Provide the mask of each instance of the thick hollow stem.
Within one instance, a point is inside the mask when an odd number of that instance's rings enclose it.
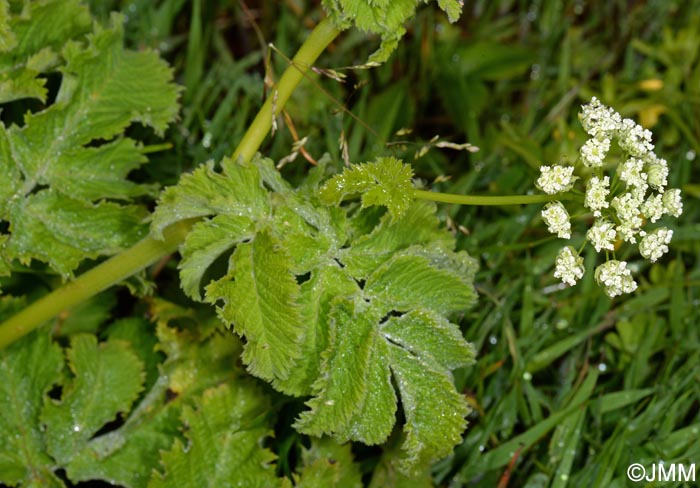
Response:
[[[423,190],[414,190],[414,194],[415,198],[439,202],[466,205],[489,206],[500,206],[526,204],[541,203],[558,200],[570,200],[571,196],[567,194],[545,195],[524,195],[502,196],[487,196],[465,195],[442,193]]]
[[[122,253],[111,258],[32,304],[0,325],[0,349],[15,341],[41,325],[49,319],[129,277],[174,251],[183,242],[193,223],[192,221],[182,221],[171,226],[164,232],[165,240],[161,241],[148,237]],[[337,36],[340,32],[328,18],[318,24],[293,58],[293,63],[285,71],[277,86],[258,113],[234,152],[233,157],[249,161],[257,151],[271,128],[273,116],[279,113],[306,72],[324,50]]]
[[[111,258],[83,274],[78,278],[38,300],[0,325],[0,349],[20,338],[53,317],[104,290],[118,283],[155,262],[163,256],[173,252],[183,240],[191,228],[193,221],[181,221],[165,229],[163,241],[146,238],[124,252]]]

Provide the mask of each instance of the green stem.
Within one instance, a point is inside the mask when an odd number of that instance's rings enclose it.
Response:
[[[131,276],[162,258],[175,251],[184,240],[194,221],[182,221],[171,226],[163,232],[166,239],[162,241],[147,237],[131,248],[111,258],[32,304],[0,325],[0,350],[38,327],[51,318]],[[315,28],[296,54],[291,65],[287,68],[274,91],[264,104],[249,127],[234,153],[233,158],[250,161],[257,151],[271,128],[273,116],[279,113],[306,72],[328,45],[337,37],[340,32],[329,19],[324,19]]]
[[[285,71],[277,86],[273,89],[262,107],[249,127],[244,137],[239,144],[233,155],[234,160],[241,158],[245,161],[249,161],[256,153],[272,125],[272,121],[281,111],[294,90],[305,74],[325,48],[340,32],[329,19],[324,19],[316,27],[294,57],[291,64]]]
[[[573,196],[566,194],[544,195],[524,195],[502,196],[487,196],[467,195],[451,194],[421,190],[414,190],[414,194],[415,198],[439,202],[466,205],[489,206],[498,206],[541,203],[558,200],[570,200]]]
[[[193,220],[179,222],[166,228],[163,241],[146,238],[131,248],[91,269],[76,279],[38,300],[0,325],[0,349],[12,343],[63,311],[75,306],[98,293],[116,284],[157,261],[162,257],[175,251],[191,228]]]

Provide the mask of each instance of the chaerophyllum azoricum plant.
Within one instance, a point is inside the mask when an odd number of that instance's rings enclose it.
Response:
[[[114,14],[108,26],[98,24],[79,0],[0,1],[0,102],[31,97],[48,104],[44,74],[62,75],[54,103],[0,128],[0,217],[8,226],[0,236],[0,275],[9,275],[41,262],[68,282],[29,306],[10,294],[0,298],[0,368],[0,482],[12,485],[63,486],[58,469],[72,482],[99,479],[126,486],[219,485],[231,482],[246,486],[361,486],[360,468],[353,462],[348,441],[387,446],[381,468],[414,480],[429,480],[430,464],[450,454],[465,430],[468,402],[453,384],[452,371],[474,362],[474,352],[458,325],[477,297],[473,285],[477,265],[438,218],[436,202],[482,205],[546,203],[542,216],[551,231],[568,240],[574,235],[566,205],[579,205],[594,217],[585,240],[607,256],[595,275],[610,297],[635,289],[626,264],[616,259],[618,241],[637,244],[643,257],[655,262],[666,250],[672,231],[643,227],[681,211],[679,190],[667,189],[667,163],[653,154],[649,134],[594,100],[582,110],[582,123],[592,137],[581,149],[581,166],[544,166],[537,184],[545,195],[485,196],[442,194],[423,189],[409,165],[389,156],[334,172],[327,157],[295,188],[283,179],[273,161],[257,153],[270,128],[306,71],[341,30],[352,26],[381,36],[382,44],[368,64],[385,60],[404,33],[404,25],[420,1],[323,0],[329,18],[320,22],[293,59],[230,158],[207,162],[158,194],[156,185],[130,182],[128,173],[147,161],[148,148],[124,134],[128,126],[137,121],[161,133],[177,114],[178,91],[169,68],[154,52],[124,49],[122,17]],[[180,288],[197,306],[181,307],[156,296],[145,299],[154,328],[143,318],[118,319],[99,340],[95,332],[103,319],[84,317],[75,334],[53,328],[59,342],[37,327],[65,309],[92,303],[94,295],[143,269],[178,248]],[[275,413],[272,394],[299,398],[304,405],[292,426],[315,439],[303,449],[295,470],[278,475],[269,445]],[[572,285],[583,275],[581,250],[566,245],[557,258],[555,276]],[[87,259],[115,255],[74,280],[73,273]],[[451,21],[459,17],[461,1],[439,0]],[[140,197],[157,194],[157,209],[149,215]],[[252,374],[280,393],[263,389]],[[216,275],[217,263],[224,261],[226,270]],[[106,428],[115,418],[121,421],[117,429]],[[585,193],[575,190],[576,183],[585,183]]]

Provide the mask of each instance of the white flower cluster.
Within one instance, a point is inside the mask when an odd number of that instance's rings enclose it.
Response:
[[[571,190],[577,177],[573,176],[574,166],[563,166],[555,165],[553,166],[541,166],[540,169],[541,174],[536,183],[536,186],[547,194],[553,194],[565,192]]]
[[[610,297],[632,292],[637,287],[626,262],[608,258],[624,242],[638,245],[641,256],[654,263],[667,252],[674,231],[663,227],[648,231],[643,229],[647,223],[655,223],[665,215],[679,217],[684,209],[679,189],[667,189],[669,170],[667,161],[655,155],[651,132],[602,104],[596,97],[583,107],[579,119],[585,131],[591,136],[580,149],[581,174],[586,182],[583,206],[593,214],[593,223],[586,235],[586,240],[599,252],[606,252],[606,262],[596,268],[595,279]],[[569,192],[580,177],[573,175],[577,167],[568,165],[542,165],[536,186],[545,193],[551,195]],[[565,246],[557,256],[554,276],[569,285],[573,285],[584,275],[583,259],[573,247]],[[560,201],[546,203],[541,215],[550,232],[565,240],[571,238],[572,228],[568,211]]]
[[[554,277],[559,278],[565,283],[572,286],[575,284],[578,279],[581,279],[584,273],[583,258],[582,259],[571,246],[563,247],[556,258],[556,265]]]
[[[558,237],[567,239],[571,237],[571,226],[568,213],[565,207],[559,202],[549,202],[542,211],[542,218],[548,226],[548,230],[552,233],[556,233]]]
[[[620,295],[633,292],[638,287],[631,275],[631,271],[627,267],[627,263],[623,261],[611,260],[597,267],[595,273],[595,278],[598,283],[603,286],[606,293],[610,298]]]

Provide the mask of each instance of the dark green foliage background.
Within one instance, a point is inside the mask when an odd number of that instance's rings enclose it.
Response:
[[[641,289],[632,296],[610,301],[592,281],[593,254],[586,258],[590,269],[577,287],[559,291],[551,274],[558,243],[549,237],[539,219],[540,205],[499,209],[441,206],[443,221],[459,234],[458,245],[480,261],[477,285],[481,301],[462,321],[467,339],[477,345],[477,366],[456,372],[457,389],[467,394],[474,409],[463,445],[434,468],[435,483],[446,486],[495,486],[509,476],[508,486],[627,486],[625,471],[629,463],[700,461],[700,333],[700,219],[698,165],[700,158],[700,1],[532,1],[486,0],[466,2],[463,18],[453,26],[435,9],[423,9],[409,28],[407,37],[385,65],[371,70],[348,70],[344,85],[314,73],[299,88],[286,108],[300,137],[308,136],[307,151],[317,159],[327,151],[340,169],[343,160],[337,141],[344,132],[352,162],[368,161],[379,155],[393,155],[411,161],[415,152],[435,135],[456,142],[469,142],[481,148],[475,154],[435,148],[414,162],[415,173],[440,190],[456,193],[520,194],[532,190],[539,165],[575,158],[584,135],[577,122],[578,106],[594,96],[652,129],[658,153],[671,165],[670,186],[683,188],[686,210],[675,226],[671,252],[653,266],[632,255]],[[129,16],[125,27],[129,47],[155,46],[176,69],[177,82],[184,86],[181,118],[165,136],[173,148],[151,155],[151,162],[134,175],[138,181],[174,184],[182,173],[205,161],[231,154],[263,98],[265,74],[277,78],[288,64],[283,55],[261,50],[269,41],[282,54],[291,56],[321,12],[315,3],[298,1],[169,0],[92,1],[93,12],[105,17],[115,8]],[[334,68],[362,63],[377,46],[365,43],[359,32],[345,33],[320,60],[319,67]],[[280,454],[279,471],[292,472],[295,458],[284,459],[299,435],[279,428],[272,449]],[[276,161],[292,152],[290,131],[282,125],[267,145],[265,154]],[[184,304],[174,268],[167,267],[158,279],[158,294]],[[138,313],[141,306],[122,296],[103,300],[118,318]],[[310,165],[300,156],[283,171],[293,181],[301,179]],[[371,472],[377,461],[375,451],[355,449],[365,474]],[[296,413],[294,406],[282,408],[278,425],[289,425]],[[400,128],[414,129],[410,135],[395,136]]]

